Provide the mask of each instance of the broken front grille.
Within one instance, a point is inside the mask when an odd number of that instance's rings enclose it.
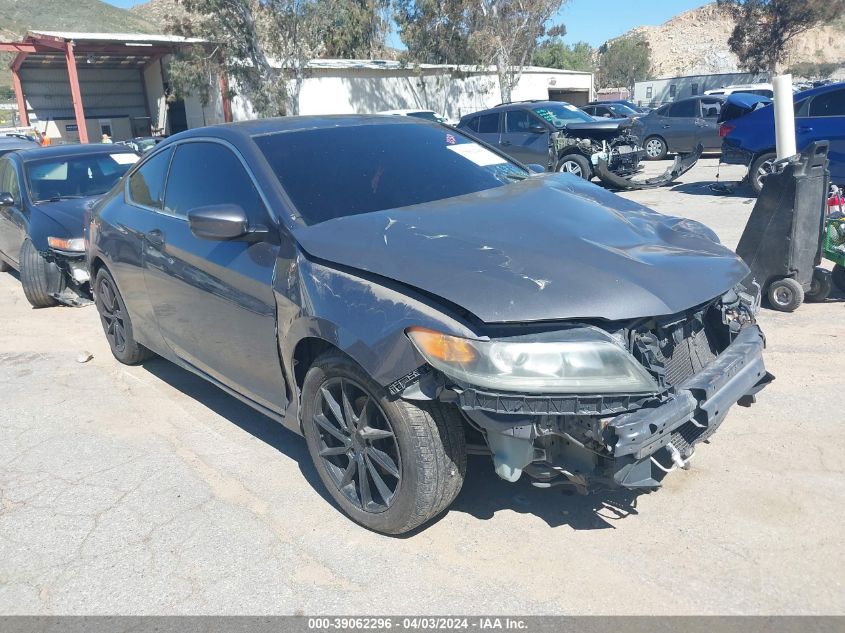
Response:
[[[690,317],[668,323],[660,324],[654,329],[639,333],[637,340],[640,361],[667,387],[679,385],[689,378],[695,375],[716,358],[718,354],[717,339],[710,330],[710,325],[702,318],[703,314],[699,313]]]

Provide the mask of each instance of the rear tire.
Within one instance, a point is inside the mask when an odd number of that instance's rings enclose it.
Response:
[[[825,269],[816,267],[814,270],[811,289],[805,293],[805,300],[808,302],[824,302],[828,297],[832,289],[832,276],[831,272]]]
[[[132,323],[125,305],[112,276],[104,267],[98,271],[92,290],[94,294],[96,307],[100,316],[104,331],[113,355],[120,362],[127,365],[136,365],[154,356],[153,352],[139,344],[134,338]]]
[[[770,306],[776,310],[784,312],[793,312],[804,302],[804,291],[802,286],[795,279],[789,278],[784,278],[771,283],[768,289],[767,294]]]
[[[666,156],[668,152],[668,147],[665,141],[661,137],[655,136],[651,136],[646,139],[643,145],[645,152],[645,156],[647,160],[663,160]]]
[[[556,172],[567,173],[577,176],[589,181],[592,177],[592,168],[588,160],[584,157],[578,154],[569,154],[560,158],[556,167]]]
[[[65,288],[65,282],[64,275],[55,263],[48,262],[37,250],[29,238],[26,238],[21,248],[20,257],[20,277],[24,293],[29,303],[35,308],[43,308],[56,306],[60,303],[50,294],[51,285],[59,293]]]
[[[766,175],[771,174],[772,165],[776,158],[776,153],[770,152],[758,156],[751,164],[748,176],[751,186],[756,195],[759,195],[762,190]]]
[[[390,400],[386,392],[348,357],[333,350],[318,357],[305,376],[301,397],[303,430],[314,465],[327,491],[348,516],[366,528],[385,534],[395,535],[407,532],[437,516],[449,506],[461,489],[466,471],[466,451],[462,420],[455,408],[434,401],[421,406],[399,399]]]
[[[845,267],[839,264],[835,264],[832,273],[832,282],[840,291],[845,292]]]

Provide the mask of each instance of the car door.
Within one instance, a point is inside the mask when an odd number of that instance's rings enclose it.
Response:
[[[807,107],[800,109],[796,120],[796,139],[799,150],[803,150],[809,143],[819,140],[829,140],[829,152],[831,179],[838,184],[845,184],[845,87],[817,95],[811,99]]]
[[[498,147],[500,139],[500,124],[501,112],[493,112],[481,115],[474,121],[471,130],[472,135],[489,144]]]
[[[697,144],[701,126],[697,123],[700,118],[700,107],[697,99],[686,99],[671,104],[662,124],[663,135],[671,152],[689,152]]]
[[[722,101],[718,99],[703,97],[700,101],[701,116],[696,123],[698,127],[698,140],[705,151],[713,151],[721,149],[721,143],[722,139],[719,135],[719,127],[718,120],[722,105]]]
[[[177,144],[170,166],[162,211],[157,213],[145,233],[144,272],[147,291],[162,338],[174,353],[194,367],[270,409],[281,411],[287,403],[278,350],[276,328],[276,304],[272,286],[279,238],[253,241],[199,239],[190,231],[187,215],[193,209],[216,205],[237,204],[245,210],[252,226],[275,227],[253,178],[234,148],[221,142],[198,140]]]
[[[19,265],[19,253],[26,235],[27,218],[24,209],[20,179],[17,169],[12,160],[8,158],[1,158],[0,163],[0,192],[12,194],[13,204],[9,206],[0,206],[0,251],[17,266]]]
[[[541,120],[528,111],[519,109],[514,109],[504,112],[504,127],[499,144],[500,150],[524,164],[532,163],[546,165],[549,161],[549,133],[547,128]]]

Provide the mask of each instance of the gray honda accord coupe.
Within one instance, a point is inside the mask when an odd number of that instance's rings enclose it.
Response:
[[[318,474],[335,503],[356,522],[387,535],[407,532],[443,513],[461,491],[468,452],[488,454],[496,474],[511,483],[524,476],[541,488],[560,484],[581,492],[610,485],[641,491],[657,488],[668,471],[688,467],[696,447],[722,424],[732,404],[749,405],[771,378],[763,364],[764,337],[754,320],[758,302],[744,263],[700,223],[659,214],[568,174],[536,174],[495,150],[440,124],[399,117],[339,116],[263,120],[192,130],[172,137],[149,152],[93,210],[86,240],[95,300],[112,353],[121,363],[136,364],[158,355],[194,372],[304,437]]]

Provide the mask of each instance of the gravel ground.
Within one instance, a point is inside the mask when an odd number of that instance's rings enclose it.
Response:
[[[824,304],[807,304],[791,315],[764,311],[760,319],[768,337],[767,366],[778,378],[751,409],[735,408],[709,445],[700,446],[690,471],[673,473],[657,493],[638,496],[621,492],[580,497],[497,480],[487,459],[471,458],[466,485],[451,510],[433,525],[406,538],[388,538],[361,529],[336,511],[320,488],[303,440],[188,373],[159,359],[131,369],[120,365],[110,356],[94,308],[30,310],[15,275],[0,273],[0,614],[471,614],[475,613],[550,614],[844,614],[842,526],[845,512],[843,401],[836,385],[845,373],[845,298],[840,293]],[[716,160],[707,158],[671,188],[625,194],[659,210],[700,220],[714,228],[728,245],[735,245],[754,201],[742,195],[714,195],[706,185],[715,180]],[[85,351],[94,355],[86,364],[76,360]]]

